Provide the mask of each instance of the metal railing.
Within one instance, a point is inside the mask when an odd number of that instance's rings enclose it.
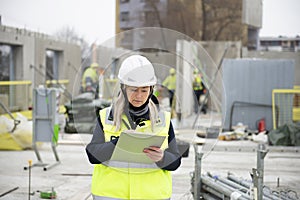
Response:
[[[10,112],[22,111],[30,109],[32,106],[32,99],[33,99],[32,95],[33,87],[32,82],[27,80],[22,80],[24,81],[0,81],[0,101],[3,106]],[[48,80],[50,81],[46,81],[46,85],[44,85],[48,88],[57,88],[62,90],[63,92],[67,97],[68,98],[62,98],[60,104],[62,104],[72,95],[65,89],[68,83],[70,82],[67,80]],[[0,108],[0,114],[8,113],[5,110]]]

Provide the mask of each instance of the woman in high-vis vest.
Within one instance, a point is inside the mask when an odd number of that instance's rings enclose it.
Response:
[[[178,149],[173,128],[170,117],[170,113],[160,110],[159,105],[154,102],[153,88],[157,80],[153,66],[147,58],[139,55],[133,55],[126,58],[121,65],[118,76],[121,90],[111,107],[100,110],[99,117],[93,135],[91,142],[86,146],[86,150],[89,160],[94,166],[91,190],[94,200],[133,199],[170,199],[172,194],[172,181],[171,172],[177,169],[181,163],[181,156]],[[119,139],[120,134],[127,130],[133,130],[139,134],[150,133],[154,135],[165,136],[161,146],[153,146],[145,147],[140,153],[146,155],[150,162],[142,163],[123,160],[119,161],[111,158]]]

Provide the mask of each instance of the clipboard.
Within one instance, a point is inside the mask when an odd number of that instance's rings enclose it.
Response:
[[[117,161],[127,162],[138,163],[143,163],[148,164],[155,163],[143,152],[144,148],[148,148],[150,146],[154,146],[161,147],[165,139],[165,136],[160,136],[146,133],[132,132],[121,132],[119,138],[112,155],[110,160]]]

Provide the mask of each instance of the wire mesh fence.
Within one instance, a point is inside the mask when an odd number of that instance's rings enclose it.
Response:
[[[276,129],[281,126],[288,123],[299,122],[300,120],[300,89],[295,88],[297,89],[277,89],[273,90],[272,95],[273,120],[273,128]],[[279,108],[276,112],[275,107]]]

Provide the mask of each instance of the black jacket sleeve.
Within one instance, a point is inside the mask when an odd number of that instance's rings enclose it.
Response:
[[[105,142],[104,134],[103,130],[103,126],[99,118],[98,118],[96,126],[94,130],[92,139],[90,143],[86,146],[86,152],[88,157],[91,164],[99,164],[110,159],[113,151],[118,139],[114,139],[108,142]]]
[[[162,160],[156,163],[159,168],[167,170],[169,171],[173,171],[177,169],[180,166],[181,162],[181,155],[180,155],[176,141],[175,135],[173,127],[172,122],[170,122],[168,141],[168,147],[164,152],[164,156]]]

